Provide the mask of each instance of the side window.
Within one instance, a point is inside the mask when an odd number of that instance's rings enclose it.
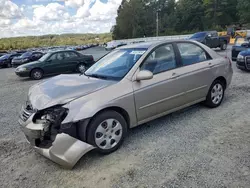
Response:
[[[152,52],[151,53],[141,66],[140,70],[148,70],[155,74],[159,73],[173,69],[177,67],[176,62],[176,60],[174,50],[172,44],[166,44],[168,45],[161,46],[156,49]]]
[[[64,59],[65,58],[64,53],[57,53],[57,60],[59,60],[59,61]]]
[[[207,54],[206,53],[203,49],[196,45],[191,43],[177,43],[178,48],[180,52],[181,58],[184,67],[185,66],[186,66],[201,62],[208,60]]]
[[[212,35],[212,37],[218,37],[218,33],[217,32],[213,32]]]
[[[65,53],[65,58],[74,58],[79,56],[75,53],[73,52],[72,52],[65,52],[64,55]]]
[[[49,60],[53,60],[52,61],[57,59],[57,54],[54,54],[50,56]]]

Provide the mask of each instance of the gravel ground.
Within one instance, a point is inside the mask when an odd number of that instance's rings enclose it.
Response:
[[[51,187],[104,188],[108,187],[118,188],[129,187],[133,188],[156,187],[209,187],[213,188],[228,187],[249,187],[250,183],[250,120],[249,116],[250,96],[250,78],[249,73],[243,72],[235,68],[234,62],[234,75],[232,83],[226,93],[225,100],[219,108],[209,109],[201,105],[196,105],[148,123],[131,130],[122,147],[113,154],[102,156],[93,151],[82,157],[73,170],[66,170],[35,152],[26,142],[24,136],[20,130],[17,122],[19,110],[26,97],[28,88],[37,82],[27,79],[21,79],[15,76],[14,69],[0,69],[0,76],[0,182],[0,187],[28,187]],[[94,54],[96,60],[106,53],[102,48],[85,50],[83,53]],[[230,55],[229,49],[227,55]]]

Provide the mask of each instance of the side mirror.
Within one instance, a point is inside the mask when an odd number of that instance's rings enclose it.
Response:
[[[207,38],[211,38],[212,36],[213,35],[209,34],[208,33]]]
[[[47,59],[49,60],[46,60],[46,62],[50,62],[49,63],[53,61],[51,59]]]
[[[147,70],[143,70],[139,72],[136,77],[136,81],[147,80],[149,80],[153,78],[153,73]]]

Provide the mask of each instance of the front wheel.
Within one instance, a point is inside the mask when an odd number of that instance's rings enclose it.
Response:
[[[226,50],[227,48],[227,44],[224,40],[224,42],[222,42],[221,47],[220,45],[221,50]]]
[[[31,71],[31,73],[30,77],[35,80],[40,80],[43,76],[43,71],[39,69],[35,69]]]
[[[108,154],[113,152],[118,149],[121,145],[126,135],[127,131],[127,124],[123,116],[115,111],[106,111],[98,115],[93,119],[88,127],[87,133],[87,139],[88,143],[96,147],[99,152],[104,154]]]
[[[222,102],[224,97],[225,89],[225,85],[219,80],[215,80],[211,86],[207,95],[205,103],[208,107],[212,108],[216,108],[216,107],[220,106],[220,105]]]

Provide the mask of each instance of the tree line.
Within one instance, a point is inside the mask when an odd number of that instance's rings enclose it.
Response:
[[[116,19],[116,24],[112,29],[113,39],[121,39],[156,36],[156,25],[157,13],[158,15],[158,29],[159,35],[169,35],[193,33],[193,32],[207,30],[217,30],[219,31],[224,30],[230,27],[245,25],[249,28],[250,18],[250,0],[173,0],[123,0],[117,11],[118,15]]]
[[[110,33],[105,33],[103,34],[70,34],[54,35],[34,36],[21,37],[5,38],[0,39],[0,50],[4,50],[23,49],[39,47],[55,46],[74,45],[80,45],[98,43],[105,43],[113,39]]]

